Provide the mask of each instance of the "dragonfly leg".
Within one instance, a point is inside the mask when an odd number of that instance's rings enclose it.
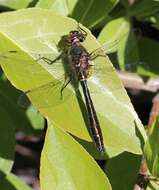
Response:
[[[50,65],[54,63],[62,58],[62,54],[61,53],[58,57],[53,60],[50,59],[45,57],[39,57],[36,61],[42,60],[46,62],[46,63]]]
[[[101,53],[102,54],[95,52],[97,51],[94,51],[90,53],[90,60],[93,60],[97,58],[98,57],[105,57],[105,55]]]
[[[81,29],[79,22],[78,25],[77,30],[82,33],[85,37],[87,36],[87,32],[82,28]]]
[[[68,82],[66,79],[65,82],[64,81],[63,85],[60,91],[61,97],[62,100],[63,96],[63,91],[71,81],[73,79],[69,78]]]

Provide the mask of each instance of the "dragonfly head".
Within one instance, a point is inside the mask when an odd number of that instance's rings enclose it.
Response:
[[[85,39],[85,35],[83,33],[76,30],[75,31],[71,31],[69,34],[70,39],[69,39],[71,43],[76,42],[76,43],[79,42],[83,42]]]

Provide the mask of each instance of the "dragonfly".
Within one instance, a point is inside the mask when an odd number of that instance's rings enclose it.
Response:
[[[96,113],[94,105],[92,100],[90,91],[88,87],[87,80],[91,75],[92,70],[95,68],[96,72],[98,72],[98,69],[102,69],[104,68],[99,68],[93,65],[91,62],[99,56],[105,56],[105,52],[103,55],[103,48],[96,49],[96,50],[90,53],[87,50],[82,44],[86,40],[87,34],[80,26],[77,30],[71,31],[67,35],[63,36],[58,44],[58,47],[62,53],[55,59],[51,59],[44,56],[38,55],[36,61],[43,61],[49,65],[51,70],[57,69],[57,63],[59,59],[63,59],[67,58],[67,66],[70,68],[66,68],[67,76],[61,77],[61,80],[59,75],[58,78],[63,83],[62,86],[57,84],[59,82],[52,82],[39,86],[41,87],[34,88],[25,92],[28,95],[39,94],[45,91],[47,96],[46,95],[46,100],[49,95],[50,87],[52,88],[50,93],[54,94],[59,91],[61,99],[66,99],[64,95],[66,91],[66,87],[71,83],[76,91],[78,90],[79,84],[82,88],[83,93],[85,100],[86,108],[87,112],[88,124],[93,140],[97,148],[101,153],[105,153],[105,147],[104,147],[102,131],[101,130],[99,120]],[[8,59],[8,53],[11,54],[10,59],[14,58],[14,55],[17,54],[19,55],[19,61],[22,62],[21,58],[21,54],[16,50],[12,50],[7,53],[3,55],[3,59]],[[37,76],[43,73],[35,68],[35,72],[37,72]],[[47,105],[52,106],[62,101],[60,100],[55,103]],[[32,64],[29,68],[32,69]],[[21,67],[25,67],[23,64]],[[40,101],[39,104],[43,104]],[[67,100],[67,95],[66,98]]]
[[[88,122],[88,127],[93,138],[93,140],[96,146],[97,150],[103,154],[104,152],[105,154],[105,149],[103,141],[103,136],[101,130],[99,121],[91,96],[88,86],[87,81],[88,76],[89,76],[92,65],[91,61],[96,58],[96,55],[90,54],[82,44],[86,38],[87,34],[82,28],[78,27],[78,30],[71,31],[68,35],[64,36],[62,43],[62,48],[64,39],[67,47],[64,50],[68,57],[68,62],[70,70],[70,74],[69,75],[68,80],[66,79],[60,91],[62,97],[63,90],[67,87],[67,85],[73,81],[79,82],[82,88],[84,97],[85,99],[87,114]],[[40,59],[42,59],[48,63],[48,64],[52,64],[57,60],[51,60],[45,57],[41,57]],[[60,42],[59,45],[60,47]]]

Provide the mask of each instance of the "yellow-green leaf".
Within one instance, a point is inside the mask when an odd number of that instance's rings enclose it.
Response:
[[[3,190],[32,190],[29,186],[25,184],[22,180],[13,174],[10,174],[6,176],[2,179],[0,179],[0,189]]]
[[[71,30],[77,30],[77,23],[75,20],[62,16],[51,11],[39,9],[27,9],[9,13],[2,14],[0,17],[0,53],[0,63],[8,78],[14,86],[23,91],[31,91],[28,95],[35,106],[39,109],[43,116],[47,117],[50,121],[85,143],[92,142],[86,126],[88,127],[86,113],[84,106],[84,99],[77,96],[71,84],[67,86],[63,92],[63,97],[61,100],[60,92],[61,86],[64,81],[64,77],[65,71],[60,59],[56,64],[49,65],[43,61],[36,61],[38,53],[39,54],[54,60],[60,53],[57,48],[56,44],[61,40],[62,36],[68,35]],[[137,122],[137,128],[145,138],[145,132],[121,83],[108,57],[99,56],[93,61],[97,66],[97,72],[92,71],[92,75],[88,80],[88,85],[102,130],[105,144],[109,156],[113,156],[125,151],[141,154],[141,147],[139,138],[136,133],[135,124]],[[100,47],[100,45],[97,41],[94,36],[91,35],[90,31],[83,27],[83,28],[87,33],[87,37],[83,45],[90,53]],[[44,88],[41,87],[46,84]],[[63,80],[61,81],[61,76]]]
[[[41,190],[50,190],[54,189],[59,190],[65,189],[66,190],[85,190],[83,189],[96,190],[98,189],[103,190],[111,190],[111,186],[106,176],[93,159],[71,136],[57,127],[50,125],[48,128],[42,153],[41,160],[41,168],[40,172]]]

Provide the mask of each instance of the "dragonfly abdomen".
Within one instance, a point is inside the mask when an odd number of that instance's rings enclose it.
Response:
[[[85,36],[84,34],[77,31],[71,31],[68,38],[70,43],[69,57],[72,70],[78,80],[81,84],[83,91],[85,99],[89,125],[88,126],[92,135],[93,139],[94,142],[97,148],[101,153],[105,153],[104,143],[103,142],[103,138],[96,112],[91,98],[87,84],[87,79],[90,73],[90,66],[91,68],[90,59],[90,55],[86,49],[80,44],[85,40]]]
[[[87,82],[88,81],[85,80],[81,81],[81,84],[85,98],[87,110],[89,125],[88,125],[90,129],[91,134],[93,138],[95,144],[98,150],[103,153],[105,152],[105,150],[104,146],[102,133],[100,127],[99,121],[97,117],[96,111],[95,111],[91,97],[87,86]]]

